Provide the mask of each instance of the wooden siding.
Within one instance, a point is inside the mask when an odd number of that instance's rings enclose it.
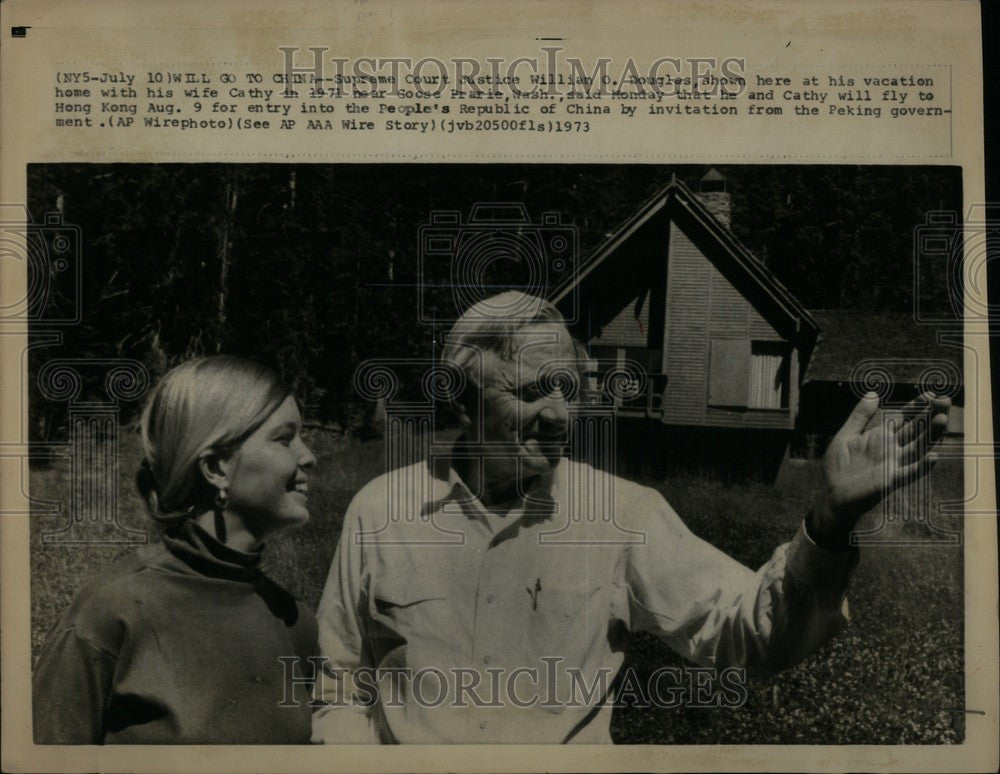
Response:
[[[666,391],[662,421],[667,424],[699,425],[729,427],[790,428],[790,411],[786,409],[733,409],[708,405],[708,395],[711,343],[712,339],[780,342],[785,341],[740,292],[691,241],[675,223],[669,222],[669,250],[664,327],[664,370],[669,379]],[[797,352],[791,352],[792,359],[796,360]]]

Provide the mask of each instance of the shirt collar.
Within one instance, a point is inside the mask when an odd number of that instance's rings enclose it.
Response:
[[[555,505],[564,499],[561,495],[566,475],[566,469],[569,463],[566,457],[562,457],[553,468],[536,477],[523,498],[518,498],[513,504],[511,510],[522,510],[522,517],[532,521],[541,521],[552,517],[556,509]],[[453,446],[451,454],[436,461],[436,475],[446,483],[449,493],[446,499],[463,505],[463,509],[469,518],[478,518],[490,526],[490,520],[496,518],[471,490],[456,469],[455,463],[455,447]]]

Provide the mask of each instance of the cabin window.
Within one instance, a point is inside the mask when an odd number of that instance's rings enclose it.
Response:
[[[709,405],[721,407],[729,407],[746,408],[749,390],[748,385],[751,363],[751,351],[750,342],[744,339],[712,339],[710,343],[709,394]]]
[[[787,409],[789,405],[789,351],[786,344],[779,342],[770,342],[756,341],[751,344],[748,407],[758,409]]]
[[[662,408],[662,394],[666,384],[666,379],[662,372],[662,350],[637,347],[614,347],[602,345],[591,347],[591,370],[588,374],[590,390],[598,395],[606,395],[605,381],[609,372],[613,370],[622,370],[628,372],[640,371],[645,376],[646,390],[637,395],[617,400],[616,405],[627,408],[645,409],[648,401],[650,408]]]

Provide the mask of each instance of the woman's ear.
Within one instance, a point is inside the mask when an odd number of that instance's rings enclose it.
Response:
[[[205,450],[199,456],[198,460],[199,468],[204,479],[215,489],[228,489],[231,483],[230,479],[232,467],[230,456],[223,456],[218,450]]]

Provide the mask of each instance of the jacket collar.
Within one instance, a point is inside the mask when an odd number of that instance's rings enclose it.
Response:
[[[259,579],[261,575],[262,548],[252,552],[242,552],[222,543],[191,519],[185,519],[182,523],[167,530],[163,536],[163,543],[169,552],[197,572],[205,576],[223,578],[236,581],[253,582]]]

